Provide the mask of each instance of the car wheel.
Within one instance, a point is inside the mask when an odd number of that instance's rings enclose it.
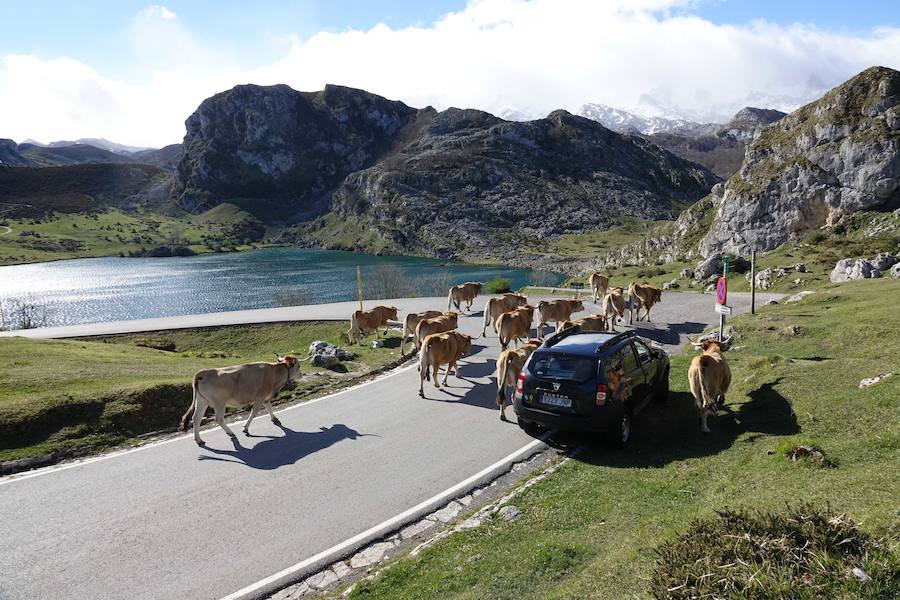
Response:
[[[614,437],[615,446],[620,449],[626,447],[630,441],[632,436],[632,430],[633,416],[631,410],[626,408],[621,417],[619,423],[617,430],[613,433]]]
[[[664,403],[668,401],[669,397],[669,369],[667,368],[664,372],[655,394],[655,400],[660,403]]]

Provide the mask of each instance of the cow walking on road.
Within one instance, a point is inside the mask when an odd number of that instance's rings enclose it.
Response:
[[[351,325],[347,335],[350,343],[359,343],[364,335],[373,332],[377,334],[379,327],[385,326],[384,334],[386,335],[388,331],[388,322],[391,320],[397,321],[398,317],[398,311],[397,307],[377,306],[369,310],[357,310],[352,313],[351,318]]]
[[[465,311],[470,311],[474,300],[480,292],[483,284],[479,282],[467,282],[460,285],[455,285],[450,288],[448,295],[448,312],[454,305],[457,311],[463,311],[461,304],[466,303]]]
[[[486,331],[488,324],[492,325],[495,332],[497,331],[497,321],[502,314],[527,304],[527,299],[525,295],[514,293],[508,293],[501,296],[492,297],[487,301],[484,312],[484,322],[483,326],[482,337],[486,336]]]
[[[606,293],[609,286],[609,277],[605,276],[600,273],[595,271],[590,276],[589,281],[592,293],[592,297],[595,304],[599,304]]]
[[[447,369],[443,378],[443,384],[446,385],[448,376],[452,368],[455,375],[459,377],[457,361],[462,357],[467,356],[471,349],[472,336],[455,331],[433,334],[426,337],[421,346],[419,363],[420,381],[419,395],[424,398],[424,381],[433,379],[434,388],[439,388],[438,377],[440,366],[446,363]]]
[[[630,318],[630,323],[634,323],[634,313],[637,312],[638,321],[642,320],[640,313],[642,307],[645,311],[645,318],[650,323],[650,310],[653,306],[661,301],[661,289],[655,286],[648,284],[639,284],[632,282],[628,289],[631,303]]]
[[[584,310],[582,299],[560,299],[560,300],[544,301],[540,301],[537,306],[538,325],[536,329],[538,338],[543,340],[543,328],[545,324],[570,320],[573,313],[579,312]]]
[[[621,287],[616,287],[611,289],[607,295],[603,298],[602,313],[606,320],[606,324],[610,331],[615,331],[615,321],[624,319],[625,306],[624,289]]]
[[[248,433],[249,425],[256,415],[261,405],[264,406],[274,424],[281,425],[274,413],[270,403],[281,390],[300,378],[299,359],[294,355],[277,356],[277,363],[260,362],[215,369],[201,370],[195,374],[192,385],[193,395],[192,402],[179,424],[178,431],[184,431],[189,417],[193,414],[193,424],[195,441],[199,445],[203,445],[199,430],[208,406],[213,406],[216,422],[233,439],[235,434],[224,421],[226,406],[237,407],[252,405],[250,414],[243,427],[243,433]]]
[[[436,310],[428,310],[418,313],[408,313],[405,318],[403,334],[401,340],[400,351],[402,355],[403,353],[404,344],[408,336],[415,336],[416,330],[419,323],[424,320],[440,316],[444,314],[442,311]]]
[[[515,349],[502,351],[496,362],[497,394],[497,402],[501,421],[507,421],[505,414],[506,396],[505,387],[517,385],[518,378],[528,358],[542,344],[541,340],[531,338],[519,348]]]

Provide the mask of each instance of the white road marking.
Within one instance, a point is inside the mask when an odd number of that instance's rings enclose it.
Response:
[[[459,483],[395,516],[332,547],[222,598],[221,600],[245,600],[273,592],[282,587],[295,583],[294,579],[305,570],[316,565],[326,566],[336,559],[338,554],[354,550],[354,546],[361,547],[367,542],[378,538],[411,520],[420,514],[424,515],[451,499],[469,486],[496,470],[514,462],[516,458],[531,451],[544,444],[544,437],[533,441]]]
[[[8,234],[12,232],[12,230],[10,227],[6,226],[0,226],[0,228],[7,230],[5,231],[0,232],[0,236]]]
[[[0,478],[0,486],[41,476],[59,472],[131,454],[170,443],[189,439],[193,442],[193,432],[188,432],[171,438],[151,443],[135,448],[107,454],[59,466],[50,466],[21,474],[15,474]],[[337,392],[277,410],[276,413],[283,413],[298,408],[304,407],[345,394],[357,391],[362,388],[401,373],[414,367],[418,364],[414,362],[413,364],[398,368],[371,380]],[[243,417],[234,422],[243,421]],[[215,431],[215,427],[210,431]]]

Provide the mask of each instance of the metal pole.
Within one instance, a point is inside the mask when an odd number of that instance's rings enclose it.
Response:
[[[723,312],[720,316],[719,330],[718,339],[720,342],[723,341],[724,337],[725,314]],[[722,262],[723,266],[723,271],[722,278],[726,277],[728,269],[728,255],[723,256]]]
[[[751,253],[751,314],[755,314],[755,290],[755,283],[756,267],[755,263],[756,255],[756,250],[752,248]]]
[[[361,280],[361,272],[360,267],[361,266],[357,265],[357,274],[358,296],[360,306],[360,310],[363,310],[363,294]]]

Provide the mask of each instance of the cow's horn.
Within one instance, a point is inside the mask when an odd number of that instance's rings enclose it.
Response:
[[[697,342],[690,338],[690,336],[687,336],[688,341],[693,345],[698,348],[701,344],[701,342]]]

